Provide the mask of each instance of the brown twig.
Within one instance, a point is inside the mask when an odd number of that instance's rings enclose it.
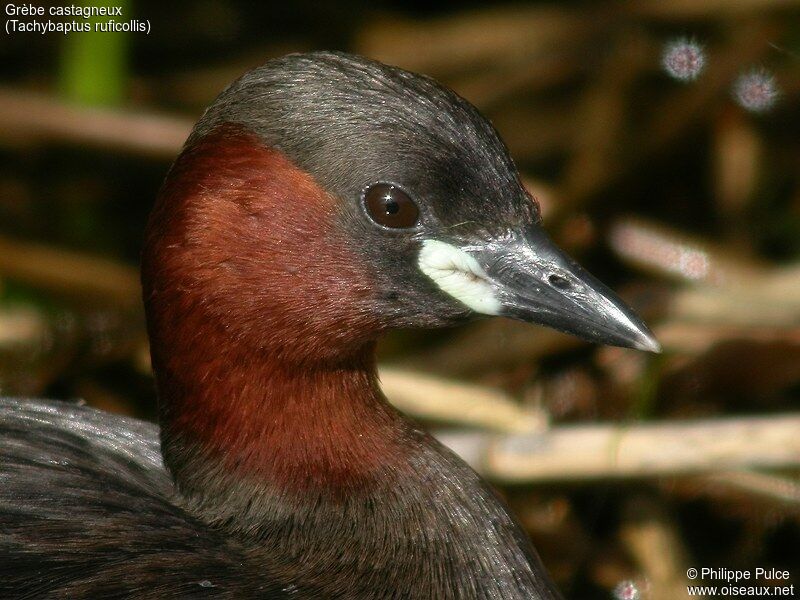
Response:
[[[428,21],[403,20],[395,16],[390,19],[374,21],[360,31],[355,42],[357,52],[412,70],[440,76],[462,72],[488,64],[501,65],[528,61],[532,55],[541,54],[562,46],[567,39],[574,43],[590,35],[596,23],[588,14],[581,15],[561,8],[520,6],[471,11]]]
[[[191,120],[157,114],[127,112],[104,109],[71,106],[51,97],[0,87],[0,139],[6,142],[61,142],[122,151],[165,159],[170,159],[176,156],[191,129]]]
[[[738,0],[733,2],[729,0],[707,0],[703,2],[698,2],[694,0],[638,0],[627,4],[627,9],[633,14],[641,17],[661,19],[672,21],[679,19],[718,19],[722,17],[735,17],[746,16],[756,13],[763,14],[764,11],[794,8],[798,6],[798,0]]]
[[[121,305],[138,307],[140,300],[139,278],[137,269],[106,259],[67,251],[35,243],[18,241],[5,237],[0,237],[0,275],[13,279],[17,279],[38,287],[75,296],[87,296],[102,300],[108,300]]]

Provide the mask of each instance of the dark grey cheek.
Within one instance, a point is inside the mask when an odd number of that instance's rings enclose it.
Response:
[[[386,281],[383,296],[384,309],[387,315],[391,315],[391,326],[399,328],[435,328],[455,325],[469,319],[472,311],[445,294],[423,275],[419,274],[413,284],[409,285],[404,278],[396,278]]]
[[[417,231],[388,231],[372,223],[357,202],[342,202],[337,215],[338,225],[345,234],[354,256],[374,286],[370,310],[375,311],[388,328],[444,327],[454,325],[469,318],[471,311],[441,291],[418,267],[420,245]]]
[[[375,247],[372,251],[372,267],[375,278],[379,286],[378,295],[384,301],[397,306],[408,305],[419,295],[421,286],[420,275],[417,271],[413,254],[410,250],[388,247]]]

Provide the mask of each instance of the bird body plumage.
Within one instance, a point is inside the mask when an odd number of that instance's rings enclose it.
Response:
[[[20,600],[82,598],[125,599],[239,598],[290,599],[449,598],[504,599],[557,598],[530,544],[493,494],[465,464],[433,441],[414,460],[420,475],[416,491],[400,488],[381,490],[354,503],[321,508],[305,506],[300,523],[288,515],[275,519],[275,532],[258,539],[209,526],[185,509],[161,458],[156,425],[63,402],[6,399],[0,402],[0,557],[0,597]],[[316,555],[330,564],[319,564],[316,575],[297,580],[297,550],[309,547],[298,542],[294,552],[286,550],[294,536],[316,536]]]

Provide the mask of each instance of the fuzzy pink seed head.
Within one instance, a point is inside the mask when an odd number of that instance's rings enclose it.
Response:
[[[753,112],[765,112],[773,106],[780,94],[774,76],[765,69],[754,69],[739,76],[733,85],[733,95],[737,102],[744,108]]]
[[[625,580],[616,585],[613,591],[615,600],[640,600],[642,596],[635,582],[629,580]]]
[[[705,53],[703,47],[695,41],[685,38],[681,38],[665,44],[661,61],[665,71],[674,78],[686,82],[696,80],[705,67]]]

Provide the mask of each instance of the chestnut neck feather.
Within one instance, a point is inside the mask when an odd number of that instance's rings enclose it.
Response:
[[[255,137],[232,126],[223,126],[186,149],[171,170],[150,221],[143,259],[143,282],[153,360],[159,394],[165,459],[184,494],[210,497],[224,492],[215,488],[212,473],[238,484],[269,485],[285,493],[315,489],[342,490],[368,484],[403,456],[405,421],[384,401],[376,382],[373,345],[380,328],[369,316],[370,286],[345,240],[336,234],[334,200],[281,153],[263,146]],[[201,456],[206,465],[201,476],[192,456]]]

